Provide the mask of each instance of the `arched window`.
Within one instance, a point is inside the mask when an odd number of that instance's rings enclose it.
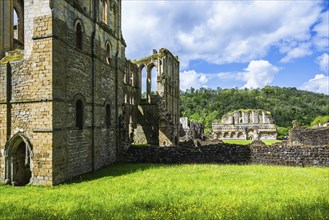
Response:
[[[77,22],[76,27],[76,47],[81,50],[82,50],[82,44],[83,40],[82,35],[83,32],[81,23],[79,22]]]
[[[24,1],[22,0],[15,0],[13,6],[13,25],[12,29],[13,33],[14,48],[19,48],[23,49],[24,47]]]
[[[146,86],[147,88],[146,84],[147,86],[147,73],[146,68],[143,64],[141,71],[141,75],[140,73],[141,77],[140,76],[141,80],[141,86],[140,84],[141,90],[141,97],[142,99],[146,99],[147,94],[146,96],[147,91]]]
[[[13,25],[14,33],[14,39],[18,40],[18,21],[19,17],[18,19],[18,14],[15,8],[14,9],[14,27]]]
[[[109,128],[111,125],[111,109],[109,103],[108,105],[107,103],[106,108],[105,123],[107,128]]]
[[[106,46],[106,61],[109,65],[110,64],[111,50],[111,48],[110,43],[107,43]]]
[[[133,86],[135,86],[135,75],[133,71],[131,71],[130,84]]]
[[[128,104],[128,95],[126,93],[124,96],[124,103],[127,104]]]
[[[151,82],[151,91],[152,95],[158,94],[157,93],[157,70],[155,66],[154,65],[151,69],[151,78],[150,76]]]
[[[107,16],[108,12],[107,8],[108,10],[108,5],[107,0],[102,0],[102,20],[106,25],[107,23]]]
[[[76,105],[76,127],[80,130],[84,129],[83,128],[84,122],[84,109],[83,102],[81,100],[77,100]]]

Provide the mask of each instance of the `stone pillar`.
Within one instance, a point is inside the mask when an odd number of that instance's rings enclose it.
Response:
[[[265,113],[266,112],[262,111],[262,123],[265,124],[266,122]]]
[[[6,51],[11,50],[13,47],[13,27],[13,1],[11,0],[0,0],[0,59],[4,57]]]

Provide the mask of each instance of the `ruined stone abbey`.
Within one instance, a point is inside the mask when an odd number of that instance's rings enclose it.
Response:
[[[263,110],[248,110],[242,109],[227,114],[223,116],[220,123],[216,121],[212,123],[212,127],[215,139],[224,140],[276,140],[277,136],[277,132],[275,124],[270,112],[267,112]]]
[[[178,146],[179,124],[179,60],[166,49],[154,50],[150,56],[137,61],[128,61],[125,55],[126,44],[121,32],[121,0],[0,0],[0,181],[16,185],[34,184],[39,185],[54,185],[68,180],[78,175],[92,171],[119,161],[130,144],[152,144],[162,146]]]

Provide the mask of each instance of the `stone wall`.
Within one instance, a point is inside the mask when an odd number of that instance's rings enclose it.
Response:
[[[292,145],[301,145],[314,146],[325,145],[329,145],[329,127],[311,128],[295,127],[290,131],[289,138],[289,144]]]
[[[191,148],[185,147],[168,147],[164,148],[160,147],[130,147],[126,155],[125,162],[159,163],[170,164],[193,163],[208,163],[231,164],[253,164],[276,165],[299,166],[329,166],[329,147],[316,146],[312,147],[288,146],[279,145],[267,146],[242,146],[222,144],[220,145],[211,145]]]

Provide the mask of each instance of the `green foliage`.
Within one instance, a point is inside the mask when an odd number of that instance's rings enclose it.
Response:
[[[317,116],[329,115],[329,108],[328,95],[297,90],[296,88],[282,88],[274,86],[267,86],[262,89],[245,89],[241,90],[235,89],[225,89],[217,88],[216,90],[203,88],[197,90],[192,88],[180,94],[180,105],[181,115],[188,117],[192,120],[205,123],[205,128],[211,129],[211,121],[214,119],[220,120],[223,115],[229,112],[240,109],[262,109],[270,113],[270,111],[278,127],[290,128],[293,120],[295,120],[301,125],[309,125],[313,120]]]
[[[305,168],[277,166],[247,165],[165,165],[143,164],[119,164],[101,170],[95,173],[82,176],[72,183],[53,187],[38,187],[34,186],[22,187],[0,186],[0,207],[1,219],[157,219],[326,219],[329,209],[328,168],[321,168],[309,167]]]
[[[316,126],[320,124],[321,124],[321,125],[326,123],[329,122],[329,115],[325,115],[327,116],[319,116],[314,119],[311,123],[311,126]]]
[[[285,127],[281,127],[277,126],[276,129],[277,127],[278,136],[277,138],[281,140],[285,138],[284,137],[289,135],[289,133],[290,127],[286,128]]]

